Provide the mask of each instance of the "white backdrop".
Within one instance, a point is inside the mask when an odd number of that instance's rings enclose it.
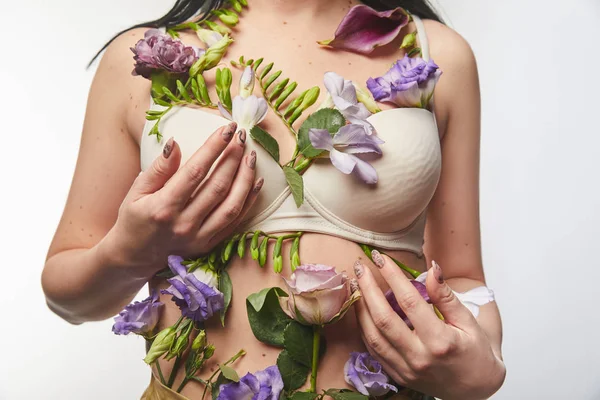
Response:
[[[600,131],[597,125],[599,81],[595,74],[600,64],[597,41],[600,36],[600,4],[597,0],[545,1],[440,0],[451,25],[470,41],[479,61],[483,102],[483,129],[481,173],[482,223],[485,267],[489,285],[495,289],[505,325],[504,354],[509,371],[505,385],[493,399],[600,399],[600,347],[597,343],[600,320],[595,305],[600,269],[593,250],[600,235],[600,190],[598,186]],[[71,326],[46,309],[40,285],[40,274],[47,249],[64,204],[76,159],[87,93],[94,72],[83,69],[88,60],[112,33],[135,22],[156,17],[169,8],[171,2],[158,0],[98,1],[54,0],[0,1],[1,28],[0,73],[2,80],[0,102],[3,149],[0,160],[3,182],[0,199],[3,216],[0,226],[3,281],[0,297],[0,400],[138,399],[150,374],[142,361],[143,345],[139,338],[112,336],[111,321]]]

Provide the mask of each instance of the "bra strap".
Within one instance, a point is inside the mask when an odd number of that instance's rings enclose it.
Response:
[[[422,57],[426,62],[429,61],[430,57],[429,50],[429,46],[425,29],[424,25],[422,21],[417,15],[411,14],[413,20],[415,24],[421,49]]]

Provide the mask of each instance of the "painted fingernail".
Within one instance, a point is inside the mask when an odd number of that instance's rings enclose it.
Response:
[[[356,292],[359,288],[358,281],[355,279],[351,279],[350,282],[350,287],[351,293],[352,293]]]
[[[262,189],[264,182],[264,178],[260,177],[256,182],[253,189],[255,191],[253,192],[258,192]]]
[[[245,143],[246,139],[246,130],[242,128],[238,132],[238,144],[242,145]]]
[[[235,122],[231,122],[230,124],[226,126],[222,132],[222,136],[225,141],[228,142],[231,140],[237,128],[237,123]]]
[[[247,165],[252,169],[254,169],[256,164],[256,152],[253,150],[250,155],[247,159]]]
[[[174,147],[174,138],[172,137],[170,137],[165,144],[163,148],[163,157],[166,159],[168,159],[172,152]]]
[[[432,260],[433,268],[433,273],[435,278],[440,284],[444,283],[444,279],[441,267],[436,262]]]
[[[385,266],[385,261],[383,257],[379,251],[375,250],[374,249],[371,253],[372,258],[375,264],[378,268],[383,268],[384,264]]]
[[[354,264],[353,269],[354,267],[354,272],[356,276],[356,277],[360,279],[364,273],[364,267],[359,259]]]

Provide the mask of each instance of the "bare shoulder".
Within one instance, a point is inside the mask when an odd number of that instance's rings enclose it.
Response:
[[[120,115],[127,130],[138,144],[144,121],[144,110],[148,108],[150,99],[150,82],[142,77],[132,75],[134,63],[132,49],[139,40],[143,38],[148,28],[137,28],[128,31],[115,38],[102,55],[98,65],[92,89],[100,97],[110,97],[114,102],[118,103],[122,114]]]

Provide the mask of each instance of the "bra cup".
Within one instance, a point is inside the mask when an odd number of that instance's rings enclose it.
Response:
[[[304,174],[304,181],[307,192],[326,209],[340,219],[359,228],[375,232],[387,233],[400,231],[410,226],[426,208],[436,189],[441,169],[441,155],[438,130],[432,114],[426,110],[414,108],[398,108],[380,112],[371,116],[369,120],[375,128],[379,137],[386,142],[381,147],[383,155],[364,154],[359,157],[371,163],[378,173],[378,183],[374,185],[365,184],[353,175],[345,175],[331,165],[328,159],[317,160]]]
[[[198,148],[202,146],[210,135],[219,128],[230,123],[230,121],[221,116],[201,110],[188,107],[175,107],[161,120],[160,131],[163,137],[159,144],[155,136],[149,137],[148,133],[153,126],[153,122],[146,123],[142,136],[140,153],[142,170],[148,168],[157,156],[161,154],[164,143],[172,135],[179,145],[182,153],[181,166],[191,157]],[[245,150],[245,154],[249,154],[253,150],[257,151],[256,177],[264,177],[265,181],[261,192],[253,206],[245,216],[246,220],[252,218],[268,207],[285,189],[287,185],[285,178],[280,168],[269,154],[258,144],[254,143],[248,133]],[[151,109],[162,109],[162,107],[154,105]]]

